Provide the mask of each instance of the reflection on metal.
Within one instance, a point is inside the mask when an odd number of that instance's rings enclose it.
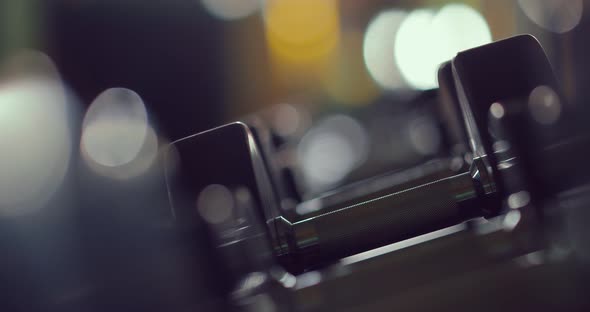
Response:
[[[482,160],[477,157],[470,171],[448,176],[444,178],[344,207],[309,216],[300,216],[299,220],[290,221],[283,217],[276,219],[276,224],[281,226],[279,231],[286,233],[287,251],[297,257],[300,266],[307,267],[309,259],[322,263],[349,256],[354,253],[373,248],[377,248],[387,243],[396,242],[465,221],[484,214],[486,197],[495,191],[494,186],[488,175],[475,174]]]
[[[278,281],[285,287],[287,288],[291,288],[295,286],[297,281],[296,277],[291,274],[287,272],[283,272],[282,276],[280,277]]]
[[[254,290],[258,288],[264,284],[267,280],[267,275],[261,272],[252,272],[247,275],[242,281],[240,287],[240,291],[245,291]]]
[[[507,199],[508,206],[512,209],[516,209],[521,208],[529,204],[530,200],[530,194],[526,191],[519,191],[521,192],[514,193],[508,196],[508,201]]]
[[[504,228],[506,231],[510,231],[514,230],[521,220],[521,214],[519,210],[512,210],[508,212],[504,218],[503,223]]]
[[[320,210],[320,209],[325,206],[322,204],[322,199],[320,198],[315,198],[301,203],[296,206],[296,213],[299,215],[303,215],[312,213]]]
[[[438,230],[433,232],[418,236],[395,243],[385,246],[344,258],[339,261],[342,265],[347,265],[367,260],[377,256],[403,249],[425,242],[466,230],[467,229],[466,224],[462,223],[457,225]]]
[[[296,282],[296,289],[300,289],[316,285],[322,281],[322,276],[321,272],[317,271],[311,271],[309,272],[308,272],[298,276]]]
[[[524,267],[531,267],[540,265],[544,263],[544,259],[545,255],[544,255],[543,251],[535,251],[522,256],[515,259],[514,260],[516,263]]]

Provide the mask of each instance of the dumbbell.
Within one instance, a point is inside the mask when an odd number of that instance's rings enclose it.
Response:
[[[451,69],[451,62],[447,62],[439,69],[439,88],[424,91],[410,102],[405,104],[413,108],[396,117],[415,118],[414,114],[424,114],[434,121],[439,132],[441,147],[436,154],[410,161],[414,165],[398,168],[392,171],[358,181],[352,178],[355,182],[308,197],[303,201],[296,201],[297,205],[293,206],[293,197],[287,197],[281,196],[285,192],[280,192],[281,201],[288,202],[293,209],[286,209],[285,214],[293,213],[291,218],[298,218],[300,213],[309,216],[337,209],[419,185],[432,180],[446,177],[459,170],[465,169],[470,166],[465,159],[469,159],[467,135],[462,119]],[[261,144],[262,153],[270,156],[267,157],[272,164],[273,158],[272,146],[267,148],[268,139],[261,139]],[[280,186],[285,183],[274,183]]]
[[[272,262],[275,257],[289,271],[300,272],[330,263],[344,257],[478,217],[491,217],[501,212],[502,199],[507,195],[504,190],[506,175],[504,171],[511,169],[502,161],[511,160],[494,154],[495,137],[490,131],[490,109],[494,103],[506,103],[522,101],[537,87],[542,86],[558,90],[550,65],[540,45],[533,37],[525,35],[507,39],[459,53],[443,70],[451,70],[461,108],[461,118],[465,123],[473,160],[469,169],[375,198],[308,217],[304,215],[296,220],[286,217],[280,208],[253,130],[244,123],[232,123],[179,140],[171,144],[170,152],[166,159],[166,176],[172,210],[179,226],[189,226],[201,218],[198,213],[204,202],[204,192],[214,186],[219,189],[218,198],[209,201],[213,211],[217,204],[225,217],[208,220],[218,226],[230,226],[236,230],[251,226],[252,232],[233,241],[225,241],[225,247],[238,246],[256,237],[255,249],[264,255],[264,261]],[[254,209],[240,222],[231,221],[238,209]],[[234,256],[240,257],[240,253],[233,251]]]

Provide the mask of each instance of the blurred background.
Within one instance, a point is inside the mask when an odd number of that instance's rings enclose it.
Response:
[[[163,150],[169,142],[235,120],[256,120],[270,126],[278,166],[293,169],[294,183],[304,199],[358,180],[456,152],[448,142],[433,102],[438,100],[436,69],[459,51],[522,33],[534,34],[546,50],[568,102],[581,106],[590,94],[585,86],[590,78],[590,45],[586,39],[590,29],[590,2],[579,0],[476,0],[456,1],[434,0],[415,1],[295,0],[5,0],[0,1],[0,206],[1,280],[6,282],[6,306],[37,308],[58,304],[94,291],[112,296],[118,291],[99,289],[102,285],[113,285],[125,289],[150,282],[154,275],[170,276],[165,265],[159,266],[163,272],[145,272],[157,264],[141,264],[144,255],[156,252],[165,239],[151,236],[146,228],[169,226],[169,211],[161,164]],[[160,298],[167,293],[169,302],[180,302],[191,276],[182,270],[174,284],[151,285]],[[152,257],[150,261],[168,263],[169,258]]]
[[[352,1],[276,0],[67,1],[4,0],[1,9],[0,56],[3,80],[10,79],[10,73],[34,70],[48,72],[77,100],[70,107],[80,114],[71,121],[78,125],[86,115],[82,144],[88,141],[85,157],[106,165],[93,154],[101,152],[106,156],[120,144],[131,154],[120,157],[133,157],[143,142],[142,122],[147,122],[156,143],[147,149],[155,153],[163,142],[177,139],[254,113],[262,116],[278,135],[297,145],[282,160],[299,167],[297,174],[302,190],[311,192],[331,188],[343,180],[352,180],[419,161],[437,154],[445,145],[433,116],[423,113],[437,94],[423,91],[437,88],[436,71],[440,63],[452,58],[458,51],[522,33],[534,34],[546,49],[570,102],[581,102],[587,91],[580,87],[586,80],[586,20],[584,1],[532,0],[510,1]],[[139,122],[138,128],[125,135],[126,144],[113,142],[124,129],[129,118]],[[112,104],[113,99],[129,94],[134,94],[118,104]],[[114,119],[119,120],[120,126],[105,126]],[[342,155],[335,163],[333,155]],[[125,101],[136,101],[128,107]]]

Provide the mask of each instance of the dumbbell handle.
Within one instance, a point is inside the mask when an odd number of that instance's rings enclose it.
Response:
[[[469,171],[454,175],[408,189],[379,197],[292,223],[283,218],[277,224],[279,232],[290,233],[282,236],[287,242],[290,259],[295,259],[297,266],[306,267],[310,265],[319,265],[361,252],[449,226],[482,215],[483,208],[487,181],[482,181],[482,175],[476,163],[481,160],[477,159]]]

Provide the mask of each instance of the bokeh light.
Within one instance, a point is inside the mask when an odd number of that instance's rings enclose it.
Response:
[[[498,119],[503,118],[503,117],[505,114],[505,110],[502,104],[497,102],[494,102],[490,107],[490,113],[494,118]]]
[[[440,9],[438,13],[425,9],[419,9],[410,13],[402,23],[399,29],[394,43],[395,61],[402,75],[411,86],[418,89],[428,89],[437,87],[436,77],[438,68],[440,64],[453,58],[457,52],[488,43],[492,40],[490,31],[487,23],[481,14],[469,6],[462,4],[449,4]]]
[[[529,97],[528,106],[530,112],[534,120],[541,124],[548,125],[555,123],[559,118],[561,114],[561,104],[559,97],[553,89],[547,86],[537,86],[531,93]]]
[[[396,63],[406,81],[412,86],[419,89],[426,89],[436,87],[435,73],[436,67],[436,62],[442,58],[437,49],[432,49],[433,32],[431,28],[433,14],[430,10],[420,9],[410,13],[402,23],[396,37],[394,45],[394,51]]]
[[[469,6],[461,4],[450,4],[443,7],[434,18],[432,22],[432,28],[434,32],[433,38],[437,39],[434,46],[440,50],[440,58],[437,62],[437,67],[443,62],[447,61],[454,57],[458,52],[472,48],[492,42],[492,36],[488,24],[483,16],[477,11]]]
[[[69,116],[71,112],[68,101],[72,99],[67,93],[52,62],[46,55],[36,52],[28,52],[18,56],[3,68],[0,84],[0,152],[0,216],[10,216],[21,215],[32,212],[43,207],[52,197],[61,185],[69,167],[72,143]]]
[[[386,89],[394,89],[403,88],[406,84],[397,67],[394,60],[394,44],[397,32],[402,22],[408,14],[403,11],[397,10],[390,10],[379,13],[370,23],[365,34],[363,44],[363,56],[365,64],[372,78],[382,87]]]
[[[286,137],[296,135],[302,132],[310,123],[310,118],[309,113],[304,108],[286,103],[281,103],[272,108],[272,112],[271,123],[274,130],[280,135]]]
[[[267,41],[271,53],[279,62],[296,63],[308,63],[327,57],[334,49],[338,43],[340,32],[338,1],[334,0],[267,0],[265,8],[265,25]]]
[[[518,0],[518,4],[528,18],[541,27],[547,30],[557,33],[564,33],[570,31],[578,25],[582,17],[583,11],[583,0]]]
[[[197,208],[200,215],[208,222],[212,224],[219,224],[229,219],[232,215],[234,207],[234,201],[232,193],[227,187],[217,184],[213,184],[204,188],[200,193],[197,200]]]
[[[343,179],[346,175],[359,166],[366,160],[369,144],[369,137],[364,127],[357,121],[349,116],[341,115],[333,115],[321,121],[304,136],[299,144],[297,154],[304,178],[311,189],[319,190],[327,188]]]
[[[89,108],[84,119],[81,146],[82,155],[91,168],[98,173],[114,178],[126,179],[140,174],[149,169],[155,158],[158,150],[158,141],[155,132],[148,122],[147,112],[144,103],[138,94],[131,90],[123,88],[112,88],[104,91],[95,99]]]
[[[220,19],[225,20],[235,20],[247,17],[259,11],[263,3],[263,0],[201,0],[203,7],[212,15]]]
[[[434,155],[439,149],[441,138],[438,130],[434,121],[432,118],[426,117],[419,117],[414,119],[409,123],[408,132],[409,139],[412,145],[417,152],[422,155]]]

